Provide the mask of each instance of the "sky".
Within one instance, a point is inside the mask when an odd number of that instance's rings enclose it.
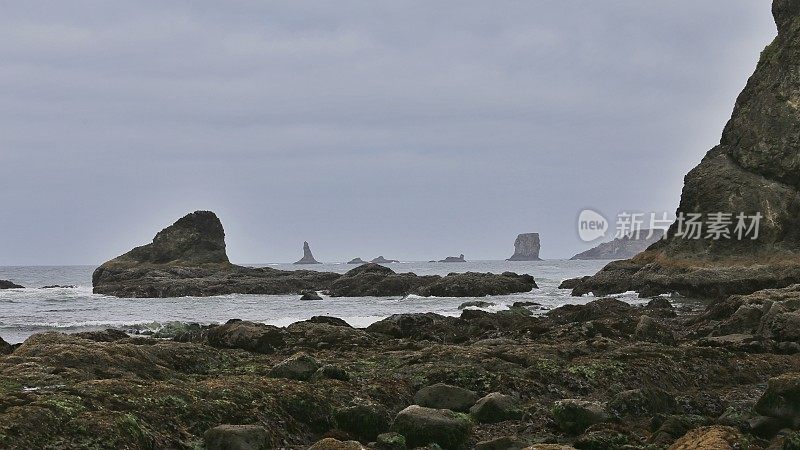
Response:
[[[154,234],[191,210],[214,210],[225,225],[229,258],[238,263],[289,262],[299,259],[306,239],[320,261],[346,261],[354,257],[429,260],[462,253],[472,260],[508,258],[517,233],[540,232],[543,258],[567,258],[592,246],[578,239],[576,220],[581,209],[592,208],[611,218],[621,211],[675,212],[684,176],[718,140],[725,122],[760,53],[776,34],[768,3],[749,0],[649,0],[429,1],[343,0],[332,2],[229,0],[155,1],[1,1],[0,28],[0,265],[99,264],[153,238]]]

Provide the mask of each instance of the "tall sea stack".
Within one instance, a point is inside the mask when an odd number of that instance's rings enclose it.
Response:
[[[303,247],[303,257],[299,260],[293,264],[321,264],[320,262],[316,261],[312,253],[308,242],[304,242]]]
[[[778,32],[773,42],[762,52],[755,71],[736,101],[732,116],[723,131],[720,143],[706,154],[701,163],[687,174],[676,216],[700,214],[704,223],[714,219],[714,214],[722,213],[733,220],[727,228],[732,237],[716,239],[704,229],[701,236],[679,236],[680,222],[673,224],[666,239],[656,243],[632,259],[612,263],[577,287],[573,294],[593,292],[597,295],[634,290],[646,295],[671,292],[704,297],[719,297],[800,283],[800,0],[775,0],[772,9]],[[760,214],[760,223],[740,240],[735,229],[740,214],[751,219],[744,225],[750,228]]]
[[[537,261],[542,260],[539,258],[540,244],[540,238],[538,233],[524,233],[518,235],[514,244],[515,250],[513,255],[507,260],[510,261]]]

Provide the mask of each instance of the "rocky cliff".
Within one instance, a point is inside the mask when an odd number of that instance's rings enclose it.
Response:
[[[661,239],[664,235],[663,230],[652,230],[652,235],[648,229],[635,233],[607,242],[602,243],[590,249],[573,256],[570,260],[579,260],[624,259],[633,257],[645,250],[651,245]]]
[[[600,294],[630,290],[646,294],[675,291],[694,296],[723,297],[729,294],[752,292],[763,288],[787,286],[800,280],[800,0],[775,0],[772,9],[778,32],[776,38],[762,53],[754,73],[737,99],[732,116],[724,129],[720,143],[706,154],[701,163],[687,174],[677,215],[700,214],[705,221],[714,213],[731,214],[733,221],[726,228],[732,237],[717,239],[704,233],[698,238],[680,235],[686,225],[676,222],[669,230],[668,237],[632,259],[613,263],[575,289],[574,294],[593,292]],[[736,235],[739,213],[749,217],[761,216],[757,237],[752,233],[739,240]],[[751,220],[745,224],[751,227],[756,220]]]
[[[513,255],[507,261],[537,261],[542,260],[539,258],[540,244],[540,238],[538,233],[526,233],[522,234],[519,234],[516,239],[514,245],[515,250]]]
[[[312,253],[308,242],[304,242],[303,247],[303,257],[299,260],[293,264],[321,264],[317,261],[316,261]]]

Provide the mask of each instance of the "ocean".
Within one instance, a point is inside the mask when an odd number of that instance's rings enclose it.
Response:
[[[459,305],[476,298],[402,297],[382,297],[324,298],[318,301],[300,301],[298,295],[234,295],[153,299],[131,299],[92,294],[91,275],[96,266],[0,266],[0,279],[23,285],[25,289],[0,290],[0,337],[10,343],[22,342],[31,334],[51,330],[74,332],[114,328],[129,330],[154,330],[171,321],[194,322],[203,324],[220,323],[236,318],[283,326],[318,315],[338,316],[356,327],[365,327],[376,321],[397,313],[431,312],[454,316],[460,315]],[[572,297],[568,290],[557,289],[562,280],[595,273],[610,261],[585,261],[550,260],[533,262],[477,261],[458,263],[403,262],[386,265],[397,272],[412,272],[422,275],[473,271],[499,273],[510,271],[534,275],[539,288],[527,293],[479,298],[496,304],[485,309],[491,311],[501,310],[518,301],[532,301],[542,306],[534,312],[541,313],[564,304],[589,302],[593,297]],[[249,264],[253,266],[267,266],[285,270],[306,269],[343,273],[355,267],[341,262],[309,266],[298,266],[290,264]],[[628,293],[620,297],[632,303],[642,303],[634,294]],[[41,289],[45,285],[75,286],[67,288]]]

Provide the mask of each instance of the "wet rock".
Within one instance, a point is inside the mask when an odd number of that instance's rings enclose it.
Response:
[[[364,450],[364,447],[357,441],[342,441],[332,438],[325,438],[319,441],[318,441],[309,448],[309,450]]]
[[[657,296],[648,302],[645,307],[648,309],[667,309],[671,310],[675,309],[671,302],[666,298],[662,296]]]
[[[268,435],[266,430],[263,426],[255,425],[220,425],[205,431],[204,436],[205,448],[208,450],[265,450],[269,448],[268,443]]]
[[[317,261],[316,261],[312,253],[308,242],[303,242],[303,257],[299,260],[294,263],[299,265],[302,264],[321,264]]]
[[[592,425],[607,421],[610,417],[604,406],[599,403],[574,399],[564,399],[554,403],[552,409],[552,416],[560,430],[565,432],[576,435],[581,433]]]
[[[322,298],[317,292],[313,291],[303,291],[301,294],[300,300],[308,301],[311,300],[322,300]]]
[[[674,345],[676,341],[672,331],[655,320],[648,316],[641,316],[633,334],[634,339],[638,341],[657,343],[668,345]]]
[[[422,388],[414,396],[414,400],[415,404],[426,407],[438,409],[448,409],[453,411],[464,412],[468,411],[479,399],[478,395],[473,391],[466,389],[441,383],[439,383]]]
[[[478,300],[470,301],[465,302],[458,306],[458,309],[461,310],[471,307],[481,308],[485,308],[496,305],[495,303],[486,301]]]
[[[585,276],[569,279],[563,280],[560,284],[558,288],[561,289],[573,289],[579,285],[582,282],[591,278],[591,276]]]
[[[412,405],[401,411],[395,418],[391,428],[395,432],[399,433],[404,436],[409,447],[416,447],[434,443],[446,450],[459,449],[463,447],[468,438],[470,430],[470,422],[466,417],[448,410],[441,410]]]
[[[392,420],[388,410],[384,406],[374,403],[363,402],[352,406],[341,408],[335,412],[334,418],[338,428],[349,433],[364,442],[373,441],[378,437],[378,435],[389,430]]]
[[[131,337],[123,331],[115,329],[107,329],[100,331],[94,331],[74,333],[73,336],[100,342],[111,342]]]
[[[0,289],[14,289],[23,288],[23,286],[14,283],[9,281],[4,280],[0,280]]]
[[[469,410],[471,416],[479,423],[495,423],[507,420],[516,420],[521,418],[524,414],[519,405],[517,400],[510,396],[495,392],[487,395],[476,402]]]
[[[683,415],[661,416],[656,415],[651,423],[651,428],[655,430],[648,442],[658,446],[665,446],[674,442],[689,431],[698,427],[710,425],[712,421],[709,418],[695,415]]]
[[[463,341],[463,338],[459,337],[463,332],[463,328],[459,328],[459,322],[456,318],[444,316],[434,313],[410,313],[406,314],[396,314],[372,324],[365,329],[370,333],[378,333],[397,338],[416,338],[420,339],[428,337],[442,339],[454,339],[458,341]]]
[[[540,238],[538,233],[526,233],[522,234],[519,234],[516,239],[514,245],[514,254],[507,261],[540,261],[539,255],[540,249]]]
[[[608,403],[608,409],[619,416],[647,417],[657,414],[665,414],[672,413],[677,407],[677,403],[674,396],[661,389],[651,387],[622,391],[615,395]]]
[[[603,299],[594,300],[584,305],[565,305],[550,311],[545,314],[559,324],[576,323],[608,318],[617,319],[631,319],[632,308],[629,304],[614,298],[601,298]]]
[[[736,428],[721,426],[709,426],[707,427],[701,427],[690,431],[669,447],[669,450],[736,450],[748,447],[747,441]]]
[[[591,426],[577,438],[574,444],[578,449],[622,449],[627,447],[636,443],[636,440],[631,438],[627,429],[623,426],[607,423],[602,423]]]
[[[278,348],[285,346],[285,332],[280,328],[268,325],[235,319],[231,319],[226,324],[210,329],[207,333],[208,343],[212,346],[220,348],[237,348],[259,353],[272,353]]]
[[[494,295],[505,295],[515,293],[529,292],[537,286],[533,277],[526,274],[521,275],[511,272],[505,272],[501,274],[467,272],[465,273],[452,273],[424,285],[417,289],[417,294],[424,296],[451,297],[482,297]]]
[[[336,317],[328,316],[314,316],[302,322],[325,324],[335,326],[339,326],[349,328],[353,327],[344,320]]]
[[[405,437],[398,433],[394,432],[389,432],[387,433],[383,433],[377,436],[376,442],[376,446],[377,450],[406,450],[406,441]]]
[[[756,416],[747,421],[747,429],[754,435],[766,439],[776,436],[786,425],[784,421],[778,418],[763,416]]]
[[[277,378],[284,378],[304,381],[310,379],[319,368],[320,366],[316,359],[303,352],[300,352],[275,365],[270,371],[270,376]]]
[[[475,446],[475,450],[521,450],[526,447],[528,443],[514,436],[506,436],[479,442]]]
[[[344,369],[336,365],[331,364],[327,364],[320,367],[315,373],[312,377],[312,379],[332,379],[342,381],[349,381],[350,377],[349,373]]]
[[[793,372],[784,374],[770,379],[768,383],[767,388],[756,404],[754,408],[757,413],[764,416],[776,418],[782,421],[789,427],[796,428],[800,426],[800,372]]]
[[[42,289],[72,289],[76,288],[76,286],[72,285],[49,285],[39,288]]]

